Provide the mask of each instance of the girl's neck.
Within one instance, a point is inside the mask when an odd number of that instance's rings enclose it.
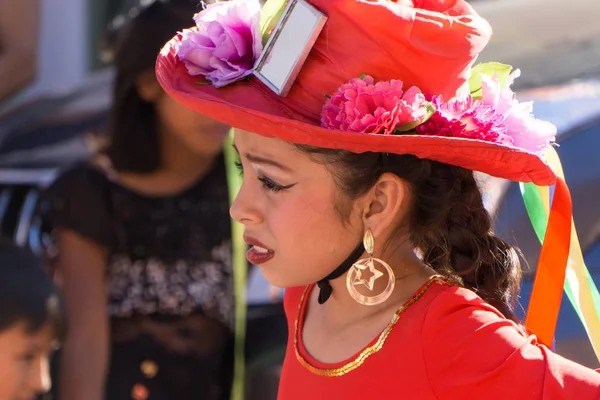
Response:
[[[393,270],[395,277],[395,288],[390,297],[384,303],[374,306],[365,306],[354,300],[348,292],[346,282],[347,274],[330,282],[333,289],[330,299],[324,304],[320,305],[316,302],[317,290],[313,291],[310,305],[317,307],[322,307],[322,311],[326,312],[332,323],[342,325],[355,323],[370,316],[390,309],[395,310],[407,301],[435,272],[430,268],[426,267],[416,255],[410,246],[403,246],[384,260]],[[375,282],[374,292],[381,291],[387,284],[389,275],[385,274]]]
[[[196,152],[186,143],[173,134],[163,134],[161,140],[161,166],[155,173],[159,175],[163,175],[175,180],[184,182],[185,181],[196,180],[207,172],[213,164],[219,154],[200,154]]]
[[[161,163],[158,169],[149,173],[118,173],[118,179],[122,185],[142,194],[152,196],[170,196],[181,192],[190,187],[203,178],[211,169],[220,153],[210,155],[204,154],[199,154],[174,135],[164,134],[161,139]]]
[[[379,335],[383,332],[397,312],[435,273],[423,266],[419,259],[412,252],[402,257],[400,253],[395,257],[389,257],[384,259],[393,269],[396,276],[396,283],[395,288],[390,298],[381,304],[374,306],[367,306],[359,304],[351,297],[346,288],[345,276],[332,281],[333,294],[325,304],[321,305],[317,302],[318,290],[313,290],[306,306],[302,323],[301,339],[308,353],[314,358],[324,363],[337,363],[355,356]],[[384,275],[380,280],[388,280]]]

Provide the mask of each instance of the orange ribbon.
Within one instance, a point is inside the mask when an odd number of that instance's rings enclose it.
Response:
[[[526,327],[537,335],[541,343],[547,346],[552,347],[562,296],[566,273],[566,268],[569,258],[571,238],[572,204],[570,192],[563,178],[558,177],[556,183],[548,224],[541,251],[525,323]]]

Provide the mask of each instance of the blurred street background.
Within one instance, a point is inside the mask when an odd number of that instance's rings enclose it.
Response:
[[[573,79],[600,77],[600,2],[593,0],[571,0],[567,2],[558,0],[472,0],[471,5],[492,24],[494,32],[492,40],[481,56],[480,61],[500,61],[520,68],[523,73],[514,85],[518,89],[523,89],[546,85],[560,84]]]
[[[556,0],[472,0],[471,4],[480,14],[489,20],[494,30],[494,35],[490,43],[480,57],[480,61],[496,60],[520,67],[523,73],[515,86],[520,89],[562,83],[574,79],[600,76],[600,2],[593,0],[571,0],[567,2]],[[135,2],[131,0],[39,0],[40,30],[38,48],[38,68],[35,80],[20,94],[20,99],[71,89],[85,81],[91,72],[103,66],[98,54],[98,42],[105,26],[119,9]]]
[[[53,252],[51,229],[45,225],[40,215],[42,192],[66,169],[98,152],[107,142],[106,134],[114,73],[105,44],[112,39],[106,35],[107,28],[126,24],[152,3],[165,0],[0,0],[0,233],[41,256]],[[498,61],[520,69],[521,76],[513,86],[520,100],[534,100],[535,117],[553,122],[558,128],[558,149],[573,198],[574,216],[587,268],[598,287],[600,280],[600,169],[600,0],[470,0],[470,4],[491,23],[495,34],[478,61]],[[248,349],[250,392],[247,399],[273,400],[277,391],[278,373],[287,339],[280,291],[270,287],[256,268],[251,273],[248,294],[249,310]],[[526,310],[540,247],[526,214],[517,184],[495,179],[484,180],[482,184],[485,203],[495,220],[497,234],[520,248],[528,265],[522,287],[520,314]],[[571,305],[564,299],[556,333],[556,349],[560,354],[591,367],[600,367],[583,327]]]

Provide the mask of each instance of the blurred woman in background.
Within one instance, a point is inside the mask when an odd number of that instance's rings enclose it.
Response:
[[[116,74],[108,148],[91,160],[77,165],[63,174],[49,190],[48,220],[55,232],[58,254],[53,263],[62,285],[70,318],[69,331],[59,363],[58,397],[62,400],[137,399],[228,399],[231,382],[234,303],[232,287],[231,242],[227,184],[222,148],[229,127],[185,109],[163,92],[155,78],[154,64],[161,46],[179,30],[193,25],[192,15],[201,7],[193,0],[154,1],[132,10],[116,19],[118,29],[108,36]]]

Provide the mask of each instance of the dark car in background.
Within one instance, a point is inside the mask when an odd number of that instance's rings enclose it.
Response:
[[[46,226],[41,218],[40,201],[43,191],[64,170],[76,162],[86,158],[100,147],[105,141],[104,134],[107,125],[113,75],[112,70],[106,69],[95,74],[76,90],[36,99],[0,114],[0,230],[2,234],[11,238],[19,245],[31,248],[36,254],[43,256],[53,252],[50,227]],[[249,275],[247,343],[246,347],[248,400],[263,400],[276,399],[280,370],[287,342],[287,328],[280,292],[274,292],[261,275],[259,268],[252,268]]]

